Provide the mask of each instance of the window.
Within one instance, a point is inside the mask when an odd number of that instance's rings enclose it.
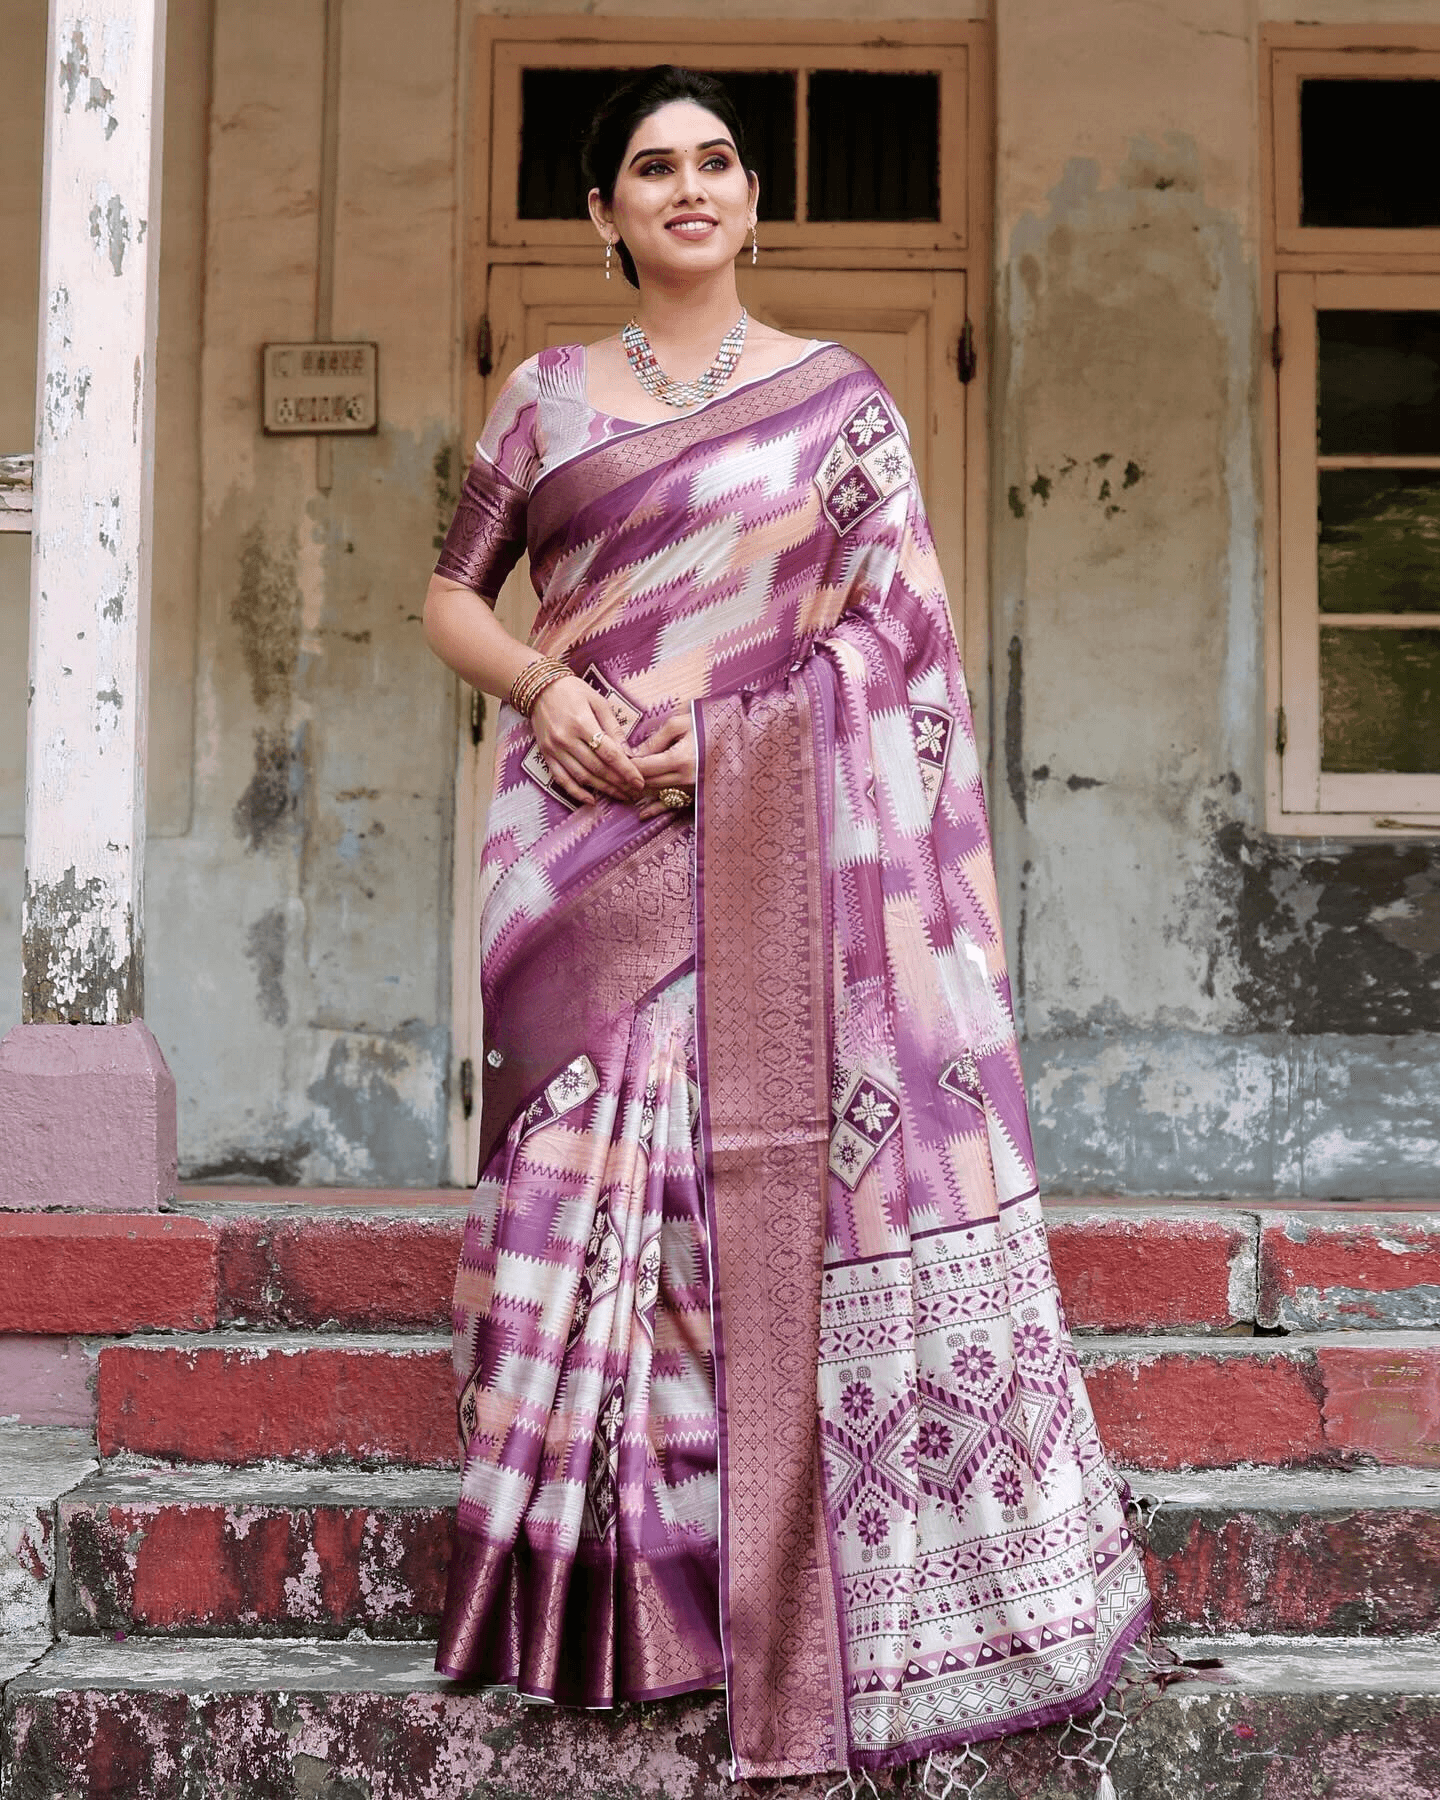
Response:
[[[1346,49],[1335,32],[1293,30],[1272,34],[1270,46],[1273,211],[1267,248],[1272,282],[1275,456],[1272,496],[1278,503],[1278,529],[1270,538],[1278,617],[1278,667],[1273,673],[1272,824],[1280,830],[1351,835],[1440,830],[1440,201],[1432,148],[1440,115],[1440,51],[1414,43]]]
[[[580,135],[596,104],[627,71],[675,60],[722,75],[746,124],[749,160],[760,176],[762,241],[771,250],[794,253],[792,260],[888,247],[898,254],[961,255],[971,240],[969,101],[971,45],[957,42],[872,43],[763,41],[769,33],[754,27],[737,43],[692,37],[686,42],[495,41],[492,62],[494,135],[487,238],[491,246],[594,251],[577,165]]]
[[[581,147],[587,123],[603,100],[629,71],[623,68],[561,68],[532,66],[521,69],[521,114],[518,177],[518,215],[521,220],[587,219],[586,189],[580,172]],[[796,118],[796,76],[789,72],[723,69],[715,71],[724,80],[745,125],[747,157],[761,179],[760,221],[795,217]]]

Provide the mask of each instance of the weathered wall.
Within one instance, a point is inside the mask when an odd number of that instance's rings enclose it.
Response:
[[[309,339],[315,320],[323,23],[321,0],[223,0],[215,7],[201,428],[205,526],[201,550],[194,823],[186,838],[156,848],[151,871],[150,1018],[180,1076],[183,1161],[192,1176],[246,1174],[299,1182],[426,1183],[443,1178],[447,1081],[449,815],[455,685],[424,646],[418,615],[452,441],[454,6],[445,0],[408,7],[402,32],[387,0],[349,0],[344,10],[334,334],[379,341],[382,427],[374,437],[335,442],[333,490],[318,492],[313,441],[266,439],[259,433],[259,350],[266,339]]]
[[[423,646],[418,616],[454,432],[452,307],[456,8],[452,0],[412,6],[399,33],[388,0],[347,0],[340,150],[335,333],[380,340],[383,422],[378,436],[336,446],[334,491],[316,493],[314,444],[265,440],[259,432],[259,349],[266,338],[308,338],[314,329],[323,5],[219,2],[212,17],[205,0],[171,0],[161,326],[162,419],[156,532],[178,600],[166,622],[157,590],[154,659],[177,662],[168,704],[187,741],[166,735],[166,678],[157,667],[150,805],[163,815],[148,858],[147,1017],[179,1079],[183,1172],[269,1175],[279,1180],[430,1183],[444,1176],[448,1034],[448,844],[455,685]],[[5,80],[21,101],[8,126],[35,173],[15,204],[22,251],[33,241],[44,58],[36,0],[4,0]],[[1,829],[21,827],[26,539],[9,538],[0,572],[7,694],[0,780]],[[30,445],[36,276],[19,255],[4,292],[5,449]],[[0,1023],[18,1017],[18,836],[4,838],[0,924],[10,938]],[[176,492],[190,484],[196,530],[176,515]],[[157,804],[156,785],[179,773],[185,786]]]
[[[994,512],[996,753],[993,785],[1040,1154],[1051,1181],[1081,1191],[1385,1194],[1440,1192],[1435,1073],[1440,1034],[1440,856],[1427,844],[1296,845],[1263,834],[1257,20],[1250,0],[1190,0],[1180,9],[1115,0],[1006,0],[996,19],[999,117]]]
[[[1052,1187],[1163,1192],[1419,1193],[1440,1181],[1433,1082],[1440,1042],[1440,864],[1424,844],[1296,847],[1262,834],[1257,10],[1253,0],[1003,0],[996,20],[998,137],[993,480],[994,809],[1043,1167]],[[178,1077],[183,1171],[310,1182],[423,1183],[444,1178],[449,1040],[448,900],[456,687],[424,649],[417,613],[435,534],[449,510],[457,437],[456,204],[467,3],[414,0],[399,31],[391,0],[346,0],[340,131],[335,332],[381,343],[381,431],[335,446],[334,490],[316,490],[314,445],[259,434],[259,345],[313,330],[320,148],[322,0],[214,0],[172,0],[160,344],[161,430],[148,910],[147,1015]],[[0,450],[30,443],[43,37],[41,0],[0,0],[0,152],[15,178],[0,189]],[[25,539],[0,536],[0,925],[0,1027],[17,1018]],[[1336,17],[1440,18],[1440,0],[1324,0]],[[726,7],[727,16],[876,16],[865,0]],[[887,1],[881,15],[910,18],[980,11],[948,0]],[[631,0],[594,13],[712,12],[701,0]],[[573,13],[572,0],[505,10]]]

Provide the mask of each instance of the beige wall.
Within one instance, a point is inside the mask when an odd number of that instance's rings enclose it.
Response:
[[[1001,0],[996,10],[997,124],[992,469],[993,805],[1044,1167],[1060,1186],[1182,1192],[1342,1191],[1418,1192],[1439,1161],[1420,1095],[1437,1028],[1402,996],[1425,986],[1372,917],[1397,879],[1440,894],[1429,851],[1381,846],[1355,861],[1267,841],[1260,827],[1263,718],[1257,117],[1259,12],[1251,0]],[[424,648],[417,614],[427,571],[453,499],[462,345],[456,297],[467,8],[446,0],[346,0],[337,207],[335,332],[380,343],[381,431],[335,445],[333,491],[316,490],[314,445],[259,433],[259,345],[314,328],[323,0],[214,0],[171,0],[161,363],[161,424],[147,994],[150,1020],[178,1077],[185,1171],[317,1182],[427,1183],[445,1175],[449,1035],[450,829],[458,722],[455,685]],[[0,154],[13,178],[0,191],[0,452],[30,445],[43,32],[41,0],[0,0]],[[0,1027],[16,1018],[26,540],[0,536],[0,834]],[[981,5],[752,2],[727,19],[971,16]],[[1390,1000],[1388,1036],[1323,1006],[1295,1029],[1306,996],[1362,989],[1367,970]],[[1306,17],[1440,21],[1440,0],[1337,8],[1309,0]],[[1314,920],[1341,907],[1360,963],[1337,967]],[[589,13],[706,14],[714,5],[657,0]],[[573,4],[495,10],[571,13]]]
[[[1387,1194],[1437,1191],[1433,1071],[1440,1046],[1440,861],[1431,845],[1300,845],[1266,835],[1263,825],[1262,409],[1259,18],[1251,0],[1191,0],[1165,7],[1120,0],[1003,0],[997,11],[997,200],[992,553],[996,739],[992,789],[1041,1162],[1069,1187],[1165,1192]],[[1440,6],[1357,3],[1323,12],[1357,24],[1440,18]]]

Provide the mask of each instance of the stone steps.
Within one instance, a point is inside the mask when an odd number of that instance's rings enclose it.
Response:
[[[0,1332],[82,1337],[158,1329],[189,1331],[231,1327],[394,1331],[447,1329],[466,1197],[425,1192],[404,1207],[396,1194],[316,1200],[212,1197],[235,1190],[190,1190],[181,1213],[161,1215],[62,1213],[0,1215],[0,1257],[8,1279],[0,1290]],[[1440,1218],[1432,1211],[1337,1207],[1299,1211],[1238,1205],[1206,1207],[1054,1200],[1045,1205],[1052,1254],[1071,1326],[1076,1332],[1224,1332],[1253,1327],[1294,1331],[1440,1327]]]
[[[77,1639],[61,1642],[7,1680],[2,1707],[14,1792],[28,1800],[83,1794],[90,1800],[319,1800],[471,1800],[472,1795],[708,1800],[731,1795],[723,1701],[715,1694],[590,1714],[521,1703],[506,1695],[458,1691],[433,1674],[430,1645]],[[1318,1794],[1341,1800],[1419,1800],[1434,1793],[1440,1758],[1440,1662],[1429,1639],[1352,1644],[1222,1639],[1188,1644],[1191,1656],[1219,1656],[1225,1666],[1207,1679],[1176,1683],[1144,1711],[1124,1737],[1112,1769],[1119,1792],[1152,1800],[1294,1800]],[[1053,1732],[1013,1736],[991,1750],[993,1787],[1048,1800],[1093,1792],[1093,1778],[1053,1764]],[[831,1781],[786,1783],[787,1800],[820,1800]]]
[[[456,1484],[448,1309],[466,1195],[291,1194],[191,1190],[167,1215],[0,1214],[0,1409],[30,1424],[0,1426],[0,1688],[5,1688],[0,1794],[7,1800],[425,1800],[494,1795],[701,1796],[726,1792],[724,1708],[711,1697],[597,1717],[453,1690],[430,1670]],[[1165,1800],[1203,1791],[1209,1800],[1410,1800],[1440,1792],[1440,1321],[1440,1222],[1430,1207],[1167,1206],[1164,1202],[1048,1202],[1051,1249],[1102,1437],[1153,1510],[1148,1565],[1163,1628],[1191,1656],[1202,1634],[1230,1632],[1224,1679],[1175,1687],[1135,1725],[1115,1770],[1120,1794]],[[1091,1795],[1094,1779],[1057,1780],[1037,1739],[1007,1741],[997,1760],[1030,1800]]]
[[[1425,1467],[1440,1466],[1440,1333],[1351,1331],[1274,1337],[1150,1336],[1089,1338],[1078,1346],[1102,1439],[1118,1461],[1141,1468],[1221,1467],[1242,1461],[1277,1466],[1343,1466],[1363,1459]],[[134,1336],[98,1349],[98,1441],[102,1454],[242,1464],[269,1459],[305,1462],[451,1466],[456,1456],[450,1340],[417,1335],[291,1332]]]
[[[55,1616],[60,1632],[342,1637],[351,1632],[399,1640],[434,1634],[441,1609],[455,1495],[454,1475],[439,1471],[325,1471],[269,1464],[255,1469],[109,1467],[89,1474],[58,1498]],[[1159,1502],[1150,1527],[1149,1573],[1162,1627],[1169,1633],[1232,1631],[1396,1637],[1440,1630],[1440,1477],[1405,1471],[1330,1473],[1249,1470],[1198,1476],[1133,1474],[1136,1492]]]

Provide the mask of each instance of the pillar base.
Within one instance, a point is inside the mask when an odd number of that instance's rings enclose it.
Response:
[[[159,1046],[142,1021],[121,1025],[32,1024],[14,1027],[0,1042],[0,1208],[31,1210],[62,1207],[109,1211],[154,1211],[174,1197],[177,1167],[176,1086]]]

